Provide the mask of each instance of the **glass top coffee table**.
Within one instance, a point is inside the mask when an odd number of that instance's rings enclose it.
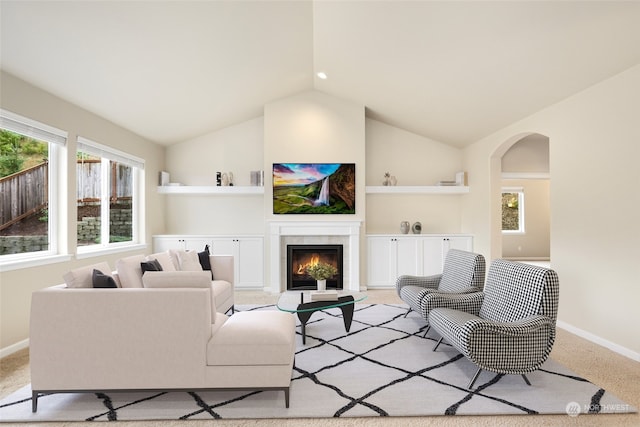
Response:
[[[306,325],[312,314],[317,311],[334,308],[340,308],[342,312],[346,332],[349,332],[353,317],[355,303],[362,301],[368,297],[364,292],[355,292],[338,290],[335,295],[329,291],[322,293],[317,293],[313,291],[287,291],[281,294],[277,304],[277,308],[282,311],[296,313],[301,323],[302,339],[303,344],[306,344]],[[316,297],[322,299],[314,299]]]

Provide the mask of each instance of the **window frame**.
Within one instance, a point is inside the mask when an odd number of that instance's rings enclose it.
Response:
[[[519,228],[516,230],[501,230],[503,234],[526,234],[525,223],[525,196],[523,187],[502,187],[501,194],[501,201],[505,194],[518,194],[518,224]],[[501,209],[501,216],[502,214],[502,207]]]
[[[48,144],[48,189],[48,224],[47,228],[48,238],[48,249],[43,251],[26,252],[14,254],[0,255],[0,272],[68,260],[72,257],[67,254],[68,250],[64,237],[66,233],[64,201],[66,197],[66,182],[65,175],[61,173],[65,168],[65,161],[68,133],[62,130],[4,109],[0,109],[0,128]]]
[[[132,175],[132,240],[127,242],[109,242],[109,221],[101,221],[101,239],[99,244],[83,246],[77,246],[77,233],[76,237],[76,253],[78,259],[112,253],[121,252],[125,250],[136,250],[147,247],[144,243],[144,223],[145,219],[143,214],[144,198],[144,172],[145,160],[133,155],[99,143],[81,136],[77,136],[76,157],[78,152],[94,155],[101,158],[101,174],[102,178],[101,187],[101,217],[108,216],[109,208],[109,182],[107,178],[110,170],[109,163],[113,161],[127,165],[133,168]],[[76,186],[78,177],[76,175]]]

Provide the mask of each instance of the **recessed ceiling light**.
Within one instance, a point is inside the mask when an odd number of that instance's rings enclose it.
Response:
[[[317,75],[320,79],[327,79],[328,76],[327,75],[325,72],[318,72]]]

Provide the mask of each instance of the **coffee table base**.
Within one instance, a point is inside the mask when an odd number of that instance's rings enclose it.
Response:
[[[298,304],[298,310],[310,310],[308,311],[298,311],[297,314],[301,324],[302,340],[303,344],[306,344],[306,325],[314,311],[320,311],[324,308],[334,306],[337,301],[315,301],[313,302]],[[352,322],[354,310],[354,303],[339,306],[340,310],[341,309],[346,332],[349,332]],[[338,298],[338,302],[343,302],[354,301],[353,296],[344,296]]]

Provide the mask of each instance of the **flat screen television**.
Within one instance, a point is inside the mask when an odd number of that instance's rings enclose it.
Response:
[[[273,163],[273,214],[355,214],[355,163]]]

